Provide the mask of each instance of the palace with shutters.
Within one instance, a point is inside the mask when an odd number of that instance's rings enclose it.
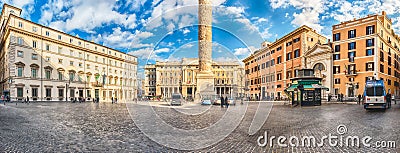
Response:
[[[94,43],[30,21],[20,17],[22,9],[12,6],[4,4],[1,14],[1,29],[0,33],[1,39],[0,63],[2,63],[0,70],[0,93],[4,96],[10,96],[12,101],[17,100],[23,100],[28,97],[30,100],[45,101],[69,101],[75,98],[90,100],[96,97],[101,101],[110,101],[112,97],[117,98],[121,101],[137,98],[137,57]]]

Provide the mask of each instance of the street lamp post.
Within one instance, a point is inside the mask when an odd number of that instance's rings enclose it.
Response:
[[[71,81],[72,80],[68,79],[68,83],[66,83],[66,93],[65,98],[66,96],[66,102],[68,102],[68,89]]]

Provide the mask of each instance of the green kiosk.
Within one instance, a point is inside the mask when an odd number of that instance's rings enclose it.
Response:
[[[288,96],[291,101],[291,105],[292,105],[296,106],[300,104],[302,106],[320,106],[321,104],[321,91],[324,90],[329,90],[329,88],[322,86],[321,82],[322,78],[315,77],[314,74],[314,70],[312,69],[303,69],[298,71],[298,74],[296,78],[291,79],[292,83],[291,84],[288,88],[284,90],[285,92]]]

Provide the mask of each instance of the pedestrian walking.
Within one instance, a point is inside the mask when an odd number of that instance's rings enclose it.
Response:
[[[391,108],[391,94],[390,93],[386,95],[386,99],[388,107],[389,108]]]
[[[221,105],[220,103],[221,107],[222,108],[223,108],[224,102],[224,98],[222,96],[220,97]]]
[[[113,97],[111,99],[113,105],[114,101],[114,98]]]
[[[115,103],[119,102],[118,101],[117,97],[116,99],[115,97]]]
[[[29,106],[30,101],[29,103],[29,96],[27,96],[26,101]]]
[[[340,102],[343,102],[343,94],[339,94],[340,100]]]
[[[226,107],[227,109],[229,105],[227,95],[224,100]]]
[[[358,103],[356,104],[360,105],[361,103],[361,95],[359,93],[358,98]]]
[[[332,94],[328,94],[328,102],[330,102],[332,96],[330,95]]]

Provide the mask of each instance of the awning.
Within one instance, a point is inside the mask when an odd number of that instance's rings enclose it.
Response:
[[[326,87],[318,84],[312,84],[312,87],[315,88],[320,88],[318,89],[329,91],[329,88]]]
[[[311,90],[318,89],[325,90],[329,91],[329,88],[323,86],[318,84],[312,84],[310,85],[303,85],[305,91],[306,90]],[[296,83],[295,85],[291,85],[290,87],[285,89],[286,92],[294,91],[296,90],[298,85]]]
[[[293,85],[289,86],[291,87],[285,89],[286,92],[295,91],[296,88],[297,90],[297,84]]]

